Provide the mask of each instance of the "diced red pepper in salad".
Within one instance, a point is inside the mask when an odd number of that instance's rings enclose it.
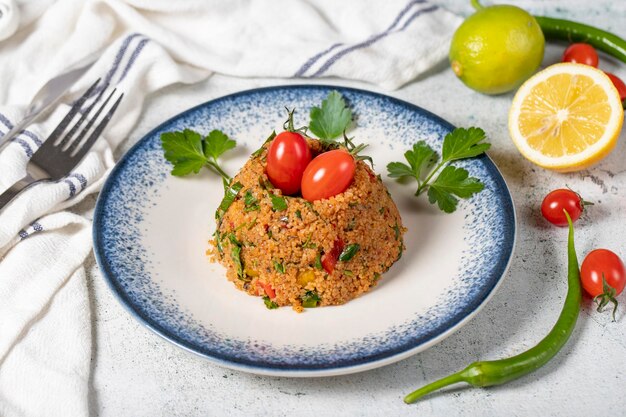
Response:
[[[332,248],[330,252],[326,253],[323,257],[321,261],[324,269],[329,274],[333,272],[338,259],[344,248],[344,243],[340,237],[334,243]]]
[[[270,299],[274,299],[276,296],[275,291],[271,286],[270,284],[262,283],[264,282],[259,282],[259,285],[261,285],[265,293]]]

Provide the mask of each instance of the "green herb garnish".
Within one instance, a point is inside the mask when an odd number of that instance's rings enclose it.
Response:
[[[419,141],[414,145],[412,150],[407,151],[404,155],[409,165],[401,162],[392,162],[387,165],[388,176],[392,178],[412,178],[417,180],[418,188],[415,194],[417,196],[427,191],[429,202],[438,206],[444,212],[451,213],[456,210],[459,198],[467,199],[484,189],[484,185],[478,178],[470,177],[467,170],[449,164],[454,161],[479,156],[489,149],[491,145],[484,141],[486,137],[485,132],[479,128],[472,127],[468,129],[458,128],[446,135],[443,142],[441,159],[440,161],[437,153],[424,141]]]
[[[350,244],[345,247],[341,253],[338,258],[339,261],[345,262],[351,260],[360,248],[360,245],[355,243],[356,244]]]
[[[316,269],[321,270],[323,269],[323,266],[321,262],[321,254],[322,253],[318,252],[315,259],[314,265]]]
[[[282,274],[286,273],[285,272],[285,268],[283,264],[277,261],[273,261],[274,269],[278,272]]]
[[[394,226],[391,226],[391,227],[394,231],[395,239],[398,240],[399,240],[400,234],[400,229],[397,223],[397,221]]]
[[[273,301],[266,295],[267,296],[263,296],[263,300],[266,307],[271,310],[272,309],[276,309],[279,307],[277,303]]]
[[[239,181],[231,186],[225,189],[225,194],[216,212],[216,218],[219,219],[223,216],[235,199],[243,187],[243,186]]]
[[[208,166],[222,176],[225,184],[230,183],[231,179],[219,166],[218,159],[222,154],[236,146],[236,142],[219,130],[213,130],[205,138],[197,132],[190,129],[184,129],[183,131],[167,132],[161,134],[161,140],[165,158],[174,166],[171,172],[172,175],[179,176],[183,176],[193,173],[197,174],[204,165]]]
[[[350,124],[352,119],[352,111],[347,107],[343,98],[340,93],[336,91],[332,91],[322,103],[321,107],[311,107],[310,114],[309,130],[313,133],[323,142],[331,142],[335,139],[340,136],[346,131]]]
[[[315,215],[319,217],[319,213],[315,210],[312,203],[308,201],[304,201],[303,204],[311,210]]]
[[[272,209],[275,211],[283,211],[287,209],[287,203],[285,198],[281,196],[276,195],[272,193],[269,193],[272,203]]]
[[[244,274],[243,267],[241,259],[241,242],[238,241],[233,233],[229,233],[229,239],[231,243],[231,258],[236,268],[238,278],[245,281],[250,281]]]
[[[266,144],[271,141],[276,137],[276,133],[274,130],[270,135],[264,142],[261,146],[261,147],[251,154],[251,158],[252,156],[254,158],[259,156],[263,151]]]
[[[254,196],[250,190],[247,190],[244,196],[244,202],[245,206],[244,210],[245,212],[256,211],[260,209],[260,207],[258,203],[258,201]]]
[[[274,187],[269,180],[267,181],[262,177],[264,176],[259,176],[258,180],[260,185],[262,189],[266,190],[270,190],[275,188]]]
[[[299,219],[301,220],[302,218],[301,212],[298,208],[295,212],[295,216]]]
[[[248,225],[247,230],[250,230],[251,229],[257,224],[258,216],[254,218],[252,222],[250,222],[249,227]]]
[[[321,302],[321,299],[317,293],[318,292],[312,291],[307,291],[303,297],[302,298],[302,303],[303,307],[308,308],[314,308],[318,306],[319,302]]]
[[[219,231],[219,229],[216,229],[214,233],[216,243],[216,247],[220,255],[223,255],[223,245],[221,239],[221,235]]]
[[[305,249],[315,249],[317,246],[313,243],[311,241],[312,237],[312,233],[310,233],[307,238],[307,240],[303,243],[302,248]]]
[[[354,273],[352,271],[348,270],[344,270],[343,273],[345,275],[350,277],[354,276]]]

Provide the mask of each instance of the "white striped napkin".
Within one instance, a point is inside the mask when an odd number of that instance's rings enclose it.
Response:
[[[366,81],[390,89],[399,88],[445,58],[452,32],[460,22],[460,18],[423,0],[377,0],[295,2],[287,0],[234,1],[104,0],[39,0],[20,3],[22,19],[18,32],[0,45],[0,135],[6,133],[21,117],[34,93],[50,78],[84,57],[100,50],[102,56],[85,77],[61,101],[68,104],[98,77],[125,92],[125,97],[105,136],[88,156],[65,180],[33,187],[0,212],[0,392],[0,416],[79,416],[88,414],[88,388],[91,345],[90,316],[83,263],[91,248],[89,214],[79,215],[64,211],[99,189],[114,163],[112,150],[127,137],[141,113],[143,102],[149,94],[172,83],[195,83],[216,72],[241,77],[336,77]],[[0,152],[0,192],[24,175],[26,163],[70,107],[63,103],[45,120],[24,130]]]

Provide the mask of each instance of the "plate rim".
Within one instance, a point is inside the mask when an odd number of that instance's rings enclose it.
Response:
[[[337,85],[317,84],[279,84],[239,91],[202,102],[170,117],[145,134],[122,155],[109,174],[99,193],[93,214],[92,235],[94,256],[99,269],[110,290],[121,305],[141,324],[165,340],[187,351],[225,368],[261,375],[283,377],[319,377],[349,374],[373,369],[397,362],[423,351],[437,344],[459,330],[477,315],[492,298],[502,283],[509,270],[517,243],[517,213],[510,189],[502,173],[492,159],[486,153],[480,157],[498,173],[506,191],[506,196],[510,203],[512,218],[511,248],[501,275],[479,304],[461,319],[444,331],[411,348],[362,363],[315,368],[289,367],[269,367],[262,364],[254,365],[247,363],[226,360],[197,350],[194,346],[168,331],[137,310],[134,305],[117,284],[112,272],[106,268],[100,233],[102,215],[105,197],[109,192],[117,172],[122,169],[131,154],[146,141],[168,124],[212,103],[234,99],[241,96],[278,90],[309,89],[348,91],[357,94],[390,101],[397,105],[422,114],[451,130],[456,127],[441,117],[419,106],[401,99],[377,92],[356,88]]]

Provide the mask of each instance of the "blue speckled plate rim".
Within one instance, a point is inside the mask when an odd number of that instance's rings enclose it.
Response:
[[[314,368],[293,366],[270,366],[217,354],[187,342],[169,331],[135,308],[133,302],[119,286],[104,256],[100,222],[104,208],[104,202],[117,174],[124,168],[130,156],[151,137],[176,119],[183,118],[201,108],[220,102],[251,94],[293,89],[313,90],[317,89],[326,91],[334,89],[385,100],[411,112],[417,112],[450,130],[454,129],[453,125],[440,117],[420,107],[405,101],[379,93],[355,88],[321,84],[278,85],[241,91],[201,103],[170,118],[154,128],[129,149],[113,169],[99,194],[95,209],[92,232],[95,258],[109,287],[120,302],[139,322],[166,340],[186,350],[227,368],[264,375],[305,377],[328,376],[359,372],[393,363],[429,348],[458,330],[473,317],[491,298],[501,283],[508,269],[514,252],[517,230],[517,218],[512,198],[505,180],[495,164],[486,154],[479,158],[496,184],[496,189],[505,191],[504,206],[500,208],[510,215],[511,222],[505,224],[504,232],[509,238],[505,239],[501,254],[509,254],[500,258],[492,274],[499,277],[493,282],[492,287],[481,292],[482,298],[478,297],[463,309],[459,320],[458,315],[439,327],[440,332],[417,342],[412,341],[364,359],[360,362],[352,360],[344,364],[335,363],[331,366]]]

